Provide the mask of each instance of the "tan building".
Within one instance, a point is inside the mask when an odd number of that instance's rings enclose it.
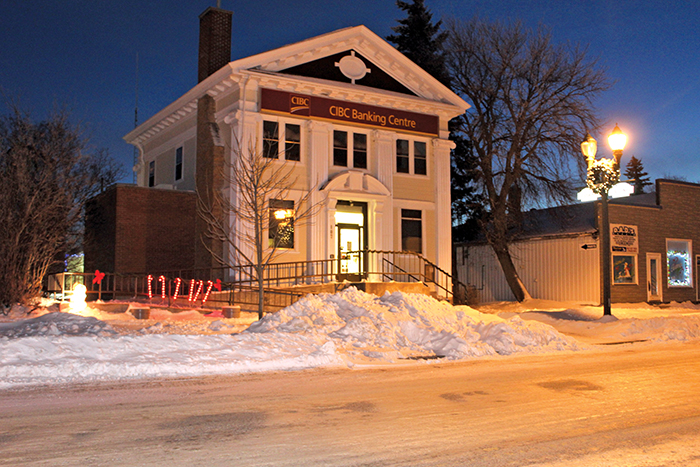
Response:
[[[697,267],[700,263],[700,255],[692,249],[700,243],[700,217],[694,214],[700,206],[700,184],[658,179],[653,193],[612,199],[609,205],[611,243],[611,301],[615,303],[698,301],[700,286]],[[527,212],[522,234],[510,247],[518,274],[533,298],[599,304],[602,294],[600,248],[600,201]],[[481,302],[514,300],[499,264],[490,246],[482,243],[456,245],[457,279],[476,288]]]
[[[281,247],[285,251],[278,261],[291,262],[339,259],[341,271],[362,279],[364,270],[378,267],[376,260],[344,256],[345,251],[373,250],[417,252],[443,271],[451,272],[450,151],[454,144],[448,140],[448,121],[466,111],[468,104],[364,26],[346,28],[246,58],[230,61],[231,12],[209,7],[200,17],[200,83],[124,137],[139,150],[139,161],[135,169],[140,187],[165,190],[210,192],[219,188],[226,199],[235,204],[238,188],[226,183],[214,167],[228,167],[250,147],[291,168],[295,182],[287,199],[270,201],[289,207],[310,190],[310,201],[321,208],[315,218],[304,226],[299,226]],[[216,266],[201,243],[195,239],[196,267]],[[234,217],[224,220],[234,229],[245,229]],[[234,258],[226,246],[209,244],[208,248],[223,248],[222,255]],[[194,235],[200,239],[203,228],[200,224]]]

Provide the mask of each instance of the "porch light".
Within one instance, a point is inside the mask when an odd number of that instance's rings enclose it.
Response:
[[[280,220],[282,220],[293,217],[292,211],[288,209],[279,209],[274,212],[275,219]]]

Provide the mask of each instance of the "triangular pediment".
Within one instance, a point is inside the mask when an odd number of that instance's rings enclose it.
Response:
[[[357,51],[351,49],[281,70],[285,74],[356,84],[373,88],[407,94],[415,96],[416,94]],[[350,63],[345,68],[346,63]]]
[[[465,110],[469,107],[467,103],[380,37],[364,26],[356,26],[335,31],[253,56],[231,62],[230,66],[232,70],[254,70],[267,73],[277,73],[287,76],[297,76],[355,85],[389,91],[452,105]],[[362,66],[358,59],[369,71],[361,77],[353,78]]]

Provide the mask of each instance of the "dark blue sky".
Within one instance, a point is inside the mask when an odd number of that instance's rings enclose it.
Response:
[[[197,72],[198,15],[217,0],[112,0],[5,0],[0,3],[0,88],[3,94],[15,98],[38,119],[56,106],[67,106],[76,122],[81,122],[94,146],[104,147],[130,171],[133,151],[121,138],[133,128],[136,54],[139,53],[139,121],[144,121],[195,85]],[[616,84],[596,104],[611,130],[616,121],[629,137],[623,164],[634,154],[641,159],[652,178],[672,175],[700,182],[700,1],[567,0],[425,0],[435,19],[454,17],[467,19],[474,15],[492,19],[519,19],[532,28],[541,23],[550,28],[556,41],[588,44],[590,56],[598,58]],[[222,7],[234,11],[232,56],[233,60],[348,26],[363,24],[384,38],[403,15],[392,0],[222,0]],[[611,156],[602,135],[594,135],[599,141],[599,155]]]

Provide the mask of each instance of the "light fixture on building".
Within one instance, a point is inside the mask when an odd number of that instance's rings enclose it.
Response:
[[[613,152],[614,159],[595,159],[597,148],[597,143],[589,134],[581,144],[581,149],[587,164],[587,184],[591,191],[601,197],[601,220],[600,225],[601,247],[600,251],[602,267],[602,298],[604,315],[611,315],[611,266],[610,233],[608,198],[611,188],[618,183],[620,175],[620,162],[627,138],[622,132],[617,124],[608,139],[609,144]]]

